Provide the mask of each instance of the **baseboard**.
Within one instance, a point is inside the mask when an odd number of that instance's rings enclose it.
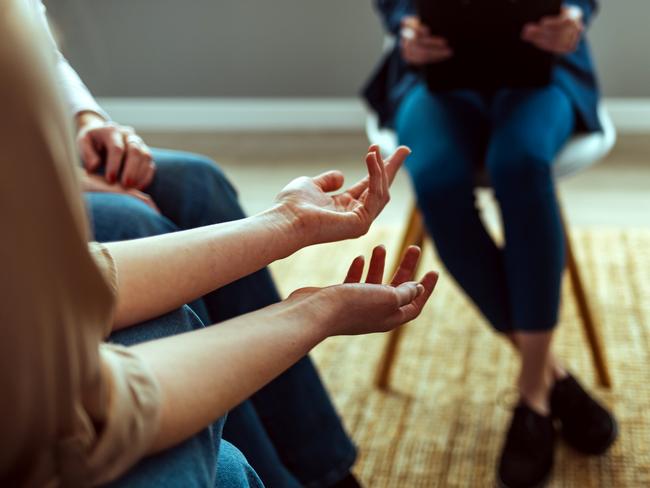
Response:
[[[645,134],[650,133],[650,98],[605,98],[605,104],[619,133],[622,134]]]
[[[145,130],[163,130],[192,131],[196,130],[239,131],[285,131],[346,130],[363,128],[365,113],[362,102],[349,98],[194,98],[106,98],[99,101],[102,105],[115,120]]]
[[[363,130],[366,114],[363,102],[353,98],[128,98],[104,98],[99,101],[115,120],[142,130],[181,131],[306,131],[329,130]],[[605,101],[619,133],[650,133],[650,98],[612,98]]]

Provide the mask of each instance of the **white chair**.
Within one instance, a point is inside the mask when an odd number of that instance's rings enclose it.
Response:
[[[576,135],[564,147],[554,164],[554,174],[557,179],[565,178],[583,170],[601,160],[610,152],[616,142],[616,130],[606,109],[601,105],[599,109],[599,116],[603,131],[599,132]],[[600,385],[607,388],[611,387],[611,379],[607,362],[601,339],[574,254],[568,229],[563,219],[563,224],[566,241],[567,268],[569,273],[573,292],[581,321],[588,342]],[[390,332],[377,372],[376,383],[379,388],[384,389],[388,387],[392,368],[397,355],[399,340],[405,328],[401,327]],[[368,114],[366,125],[367,137],[372,144],[378,144],[383,155],[391,154],[398,146],[396,134],[391,130],[379,127],[376,114]],[[401,256],[410,244],[422,246],[425,238],[425,230],[420,213],[414,204],[410,214],[397,257]],[[482,170],[476,176],[476,187],[489,187],[489,181]]]

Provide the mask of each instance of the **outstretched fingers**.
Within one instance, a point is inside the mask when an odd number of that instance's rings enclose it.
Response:
[[[382,180],[384,191],[388,193],[392,179],[390,182],[387,174],[386,167],[384,160],[383,160],[379,146],[375,144],[371,146],[369,150],[375,153],[376,158],[382,171]]]
[[[397,171],[401,165],[401,162],[397,161],[400,164],[384,163],[378,145],[371,145],[368,150],[365,160],[367,165],[369,156],[374,155],[382,175],[383,186],[387,192]],[[346,190],[353,198],[358,199],[369,189],[369,176],[367,176]],[[401,158],[402,163],[404,158]],[[406,150],[410,153],[410,150]],[[394,155],[390,157],[393,158]]]
[[[366,279],[366,283],[373,284],[381,284],[383,279],[386,257],[386,250],[384,246],[380,245],[381,246],[376,246],[373,250],[368,272]]]
[[[372,254],[366,279],[366,283],[371,284],[380,284],[382,283],[385,266],[386,254],[385,246],[381,245],[374,248]],[[364,256],[359,256],[353,260],[348,270],[344,283],[359,283],[362,279],[365,261]]]
[[[397,173],[404,163],[407,158],[411,153],[411,149],[405,146],[399,146],[396,150],[392,155],[388,157],[385,163],[386,172],[389,186],[392,183]]]
[[[392,279],[391,284],[393,286],[397,286],[404,282],[412,280],[414,276],[421,254],[420,248],[416,246],[410,246],[406,251],[399,266]]]
[[[364,256],[360,255],[354,259],[349,268],[347,274],[345,278],[344,283],[359,283],[362,278],[364,268],[365,260]]]
[[[366,155],[366,164],[368,169],[369,175],[368,187],[363,204],[369,215],[373,218],[378,215],[382,207],[383,192],[384,187],[383,180],[383,174],[374,152],[371,152]]]

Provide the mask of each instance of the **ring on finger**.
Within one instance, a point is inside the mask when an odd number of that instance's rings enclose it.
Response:
[[[401,37],[406,40],[414,40],[416,36],[416,33],[414,29],[410,27],[403,27],[400,32]]]
[[[138,136],[134,134],[135,135],[130,135],[126,137],[126,143],[130,145],[140,146],[143,144],[143,140]]]

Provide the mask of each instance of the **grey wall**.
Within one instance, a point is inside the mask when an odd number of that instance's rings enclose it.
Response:
[[[379,56],[382,33],[369,0],[45,0],[57,26],[65,53],[96,94],[102,96],[135,96],[346,97],[355,95]],[[650,0],[604,0],[603,8],[591,35],[606,95],[620,97],[650,97]]]

